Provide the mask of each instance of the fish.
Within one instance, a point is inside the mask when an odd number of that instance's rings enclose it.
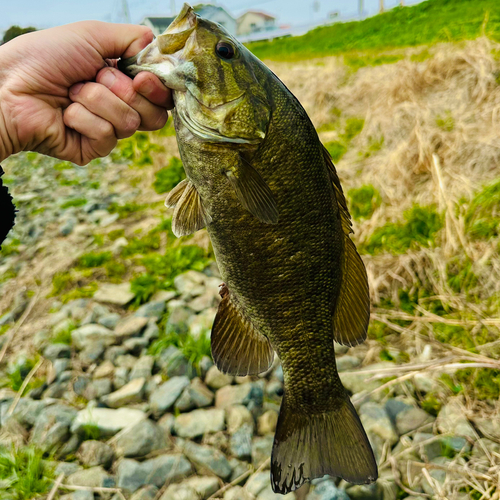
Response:
[[[284,377],[284,391],[271,454],[271,482],[274,492],[284,494],[299,488],[304,482],[328,474],[356,484],[367,484],[377,479],[377,465],[370,443],[336,369],[334,341],[352,347],[365,340],[370,313],[369,290],[365,267],[350,236],[352,232],[350,214],[335,166],[303,107],[277,76],[224,28],[197,15],[187,3],[166,31],[134,57],[119,62],[118,67],[131,77],[144,70],[155,74],[174,94],[173,118],[179,150],[187,176],[167,196],[165,204],[173,209],[172,230],[176,236],[186,236],[206,226],[224,283],[211,334],[212,356],[217,367],[224,373],[241,376],[261,374],[272,368],[275,352],[281,361]]]

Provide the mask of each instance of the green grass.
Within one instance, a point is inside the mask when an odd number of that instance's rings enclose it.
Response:
[[[261,59],[285,60],[301,60],[341,54],[357,51],[368,51],[373,58],[382,50],[446,42],[474,39],[481,35],[485,18],[489,18],[485,30],[486,34],[496,40],[500,40],[500,11],[497,0],[430,0],[410,7],[395,8],[385,13],[360,21],[340,23],[318,28],[300,37],[291,37],[248,44],[248,48]]]
[[[477,193],[471,201],[467,210],[465,218],[466,229],[472,238],[483,240],[492,238],[500,235],[500,179],[498,179],[484,187],[481,191]]]
[[[77,267],[84,268],[92,268],[99,267],[109,262],[112,258],[112,252],[105,252],[97,253],[91,252],[80,256],[77,262]]]
[[[359,188],[355,188],[348,191],[348,196],[350,203],[350,212],[353,218],[357,220],[370,217],[373,213],[381,204],[381,197],[379,191],[371,185],[364,185]]]
[[[79,432],[79,436],[84,440],[96,440],[100,439],[101,435],[100,428],[96,425],[98,424],[88,423],[90,424],[85,424],[80,428]]]
[[[121,205],[116,203],[112,203],[108,208],[109,213],[118,213],[120,219],[126,218],[133,214],[144,210],[145,206],[140,204],[132,203],[128,203]]]
[[[19,391],[26,377],[36,364],[38,360],[29,358],[22,363],[15,364],[13,367],[8,370],[5,378],[0,383],[3,387],[9,387],[16,392]],[[25,390],[26,393],[31,389],[38,387],[44,382],[40,379],[34,377],[29,383]]]
[[[88,201],[84,198],[78,198],[70,200],[69,200],[65,202],[61,205],[61,208],[64,209],[72,207],[80,207],[86,204],[87,202]]]
[[[442,219],[433,206],[423,206],[415,205],[404,213],[404,222],[388,223],[374,231],[368,242],[360,246],[360,251],[364,253],[377,254],[384,252],[395,254],[405,253],[408,249],[417,249],[420,247],[428,247],[433,245],[435,236],[442,226]]]
[[[43,460],[43,451],[31,446],[15,449],[14,447],[10,449],[0,445],[0,497],[4,500],[28,500],[46,493],[50,490],[54,476],[54,472]]]
[[[168,166],[156,172],[156,178],[153,184],[155,191],[160,194],[168,192],[174,188],[178,183],[186,177],[185,174],[182,162],[179,158],[172,157]]]
[[[162,151],[164,149],[157,144],[151,142],[150,135],[145,132],[137,132],[132,136],[120,141],[115,149],[111,154],[111,158],[116,162],[126,161],[130,163],[131,166],[141,167],[148,166],[153,164],[153,153]]]
[[[450,111],[447,111],[446,113],[442,115],[438,115],[436,118],[436,125],[443,130],[447,132],[450,132],[454,130],[455,126],[455,120],[453,116]]]
[[[342,142],[336,141],[333,141],[325,143],[326,150],[327,149],[331,156],[334,163],[338,162],[345,154],[347,152],[347,148]]]
[[[50,338],[51,343],[56,344],[64,344],[71,345],[72,341],[72,337],[71,335],[72,331],[76,328],[75,324],[71,322],[65,329],[60,330]]]

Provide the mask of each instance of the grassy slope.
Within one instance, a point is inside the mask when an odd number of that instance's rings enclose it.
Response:
[[[249,49],[261,59],[288,60],[298,60],[332,55],[357,50],[376,50],[477,38],[485,28],[486,35],[500,41],[500,2],[496,0],[429,0],[414,6],[394,9],[386,13],[358,22],[338,23],[330,26],[318,28],[300,37],[281,38],[270,42],[256,42],[248,45]]]

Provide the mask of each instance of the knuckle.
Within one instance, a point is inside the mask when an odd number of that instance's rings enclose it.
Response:
[[[84,92],[84,98],[90,102],[97,102],[101,100],[102,96],[102,89],[100,85],[99,84],[89,83],[84,86],[81,92]]]
[[[104,120],[102,120],[100,126],[100,132],[102,136],[103,137],[107,138],[112,137],[115,135],[114,127],[111,123]]]
[[[165,110],[161,110],[157,115],[153,123],[152,124],[152,130],[158,130],[164,127],[166,124],[168,120],[168,112]]]
[[[125,124],[123,128],[125,132],[130,132],[133,134],[139,127],[141,123],[141,117],[136,111],[132,110],[128,110],[125,115],[123,123]]]

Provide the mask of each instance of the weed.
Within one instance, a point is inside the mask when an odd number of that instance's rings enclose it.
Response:
[[[43,451],[32,446],[17,448],[12,447],[10,450],[4,446],[0,446],[0,489],[1,497],[6,500],[28,500],[48,492],[52,484],[54,476],[53,470],[49,467],[43,459]]]
[[[1,247],[0,253],[4,256],[8,256],[12,255],[19,254],[19,250],[18,247],[21,243],[19,239],[13,238],[8,243],[4,243]]]
[[[52,168],[57,171],[70,170],[74,168],[74,166],[71,162],[67,161],[61,161],[63,162],[56,163]]]
[[[21,387],[26,377],[36,364],[37,359],[24,359],[22,363],[17,363],[10,368],[7,373],[7,378],[2,381],[2,384],[9,387],[13,390],[17,392]],[[32,379],[28,385],[26,389],[28,391],[33,388],[40,386],[43,382],[39,379]]]
[[[478,282],[478,278],[473,271],[473,262],[468,258],[455,257],[448,262],[446,266],[447,274],[447,281],[449,285],[455,293],[467,292],[477,286]]]
[[[366,66],[377,66],[387,64],[392,64],[401,60],[406,57],[402,54],[384,54],[374,53],[371,51],[366,51],[368,52],[353,54],[349,53],[344,56],[344,63],[348,66],[355,70],[359,69]]]
[[[172,157],[168,166],[156,172],[156,179],[153,184],[155,191],[160,194],[167,192],[173,189],[179,182],[185,178],[185,174],[182,161],[176,157]]]
[[[370,217],[373,213],[381,204],[381,197],[379,191],[371,185],[364,185],[359,188],[355,188],[348,191],[348,196],[350,200],[350,212],[353,218],[357,220]]]
[[[60,297],[61,302],[66,303],[77,299],[84,298],[90,298],[94,295],[98,288],[98,282],[91,282],[86,285],[72,290],[64,294]]]
[[[147,166],[153,164],[152,153],[161,151],[162,147],[151,142],[149,134],[145,132],[136,132],[133,136],[121,140],[111,155],[113,161],[117,161],[128,160],[133,165],[139,167]]]
[[[436,417],[441,409],[442,405],[441,401],[433,394],[429,392],[424,399],[420,404],[423,410],[432,415]]]
[[[361,132],[364,126],[364,119],[355,117],[351,117],[346,120],[345,129],[343,134],[343,138],[348,142],[350,141]]]
[[[61,272],[54,274],[52,281],[52,286],[53,288],[50,296],[54,296],[58,295],[64,291],[68,290],[74,283],[74,279],[73,275],[69,272]]]
[[[121,252],[122,256],[126,257],[138,254],[145,254],[160,248],[161,241],[160,234],[151,232],[141,238],[134,238],[130,240],[127,246],[123,248]]]
[[[366,244],[360,246],[360,250],[366,253],[377,254],[387,251],[394,254],[399,254],[404,253],[409,249],[416,249],[419,247],[428,247],[432,245],[436,234],[442,227],[442,219],[433,206],[423,206],[415,205],[404,213],[405,222],[389,223],[375,230]]]
[[[72,199],[65,202],[61,205],[61,209],[66,209],[72,207],[80,207],[86,204],[87,200],[84,198],[75,198],[77,199]]]
[[[64,344],[71,345],[72,341],[72,338],[71,333],[76,327],[77,326],[73,323],[69,323],[67,327],[65,329],[59,330],[56,334],[51,337],[51,342],[55,344],[60,344],[58,343]]]
[[[125,234],[125,233],[124,229],[117,229],[109,232],[107,236],[112,241],[114,241],[124,236]]]
[[[476,239],[489,239],[500,235],[500,180],[497,180],[486,186],[478,193],[474,197],[471,201],[465,216],[466,229],[471,236]]]
[[[108,252],[96,253],[92,252],[90,253],[84,254],[78,259],[77,263],[77,267],[84,268],[91,268],[100,267],[112,259],[112,253]]]
[[[139,276],[131,280],[131,290],[135,295],[135,304],[138,305],[148,302],[153,295],[158,291],[160,287],[160,283],[157,277],[147,273]]]
[[[436,125],[443,130],[449,132],[453,131],[455,127],[455,120],[450,111],[445,111],[447,112],[443,115],[438,115],[436,118]]]
[[[426,60],[431,58],[432,56],[428,49],[425,49],[417,53],[411,55],[410,60],[413,62],[422,62]]]
[[[133,203],[128,203],[121,205],[116,203],[112,203],[108,208],[109,213],[118,213],[120,219],[129,217],[130,215],[138,212],[143,210],[146,206]]]
[[[96,440],[100,439],[101,435],[100,428],[96,425],[98,424],[89,423],[81,426],[79,432],[79,436],[84,440]]]
[[[337,141],[333,141],[325,144],[326,149],[327,149],[331,156],[334,163],[338,162],[344,155],[347,151],[347,147],[341,142]]]

